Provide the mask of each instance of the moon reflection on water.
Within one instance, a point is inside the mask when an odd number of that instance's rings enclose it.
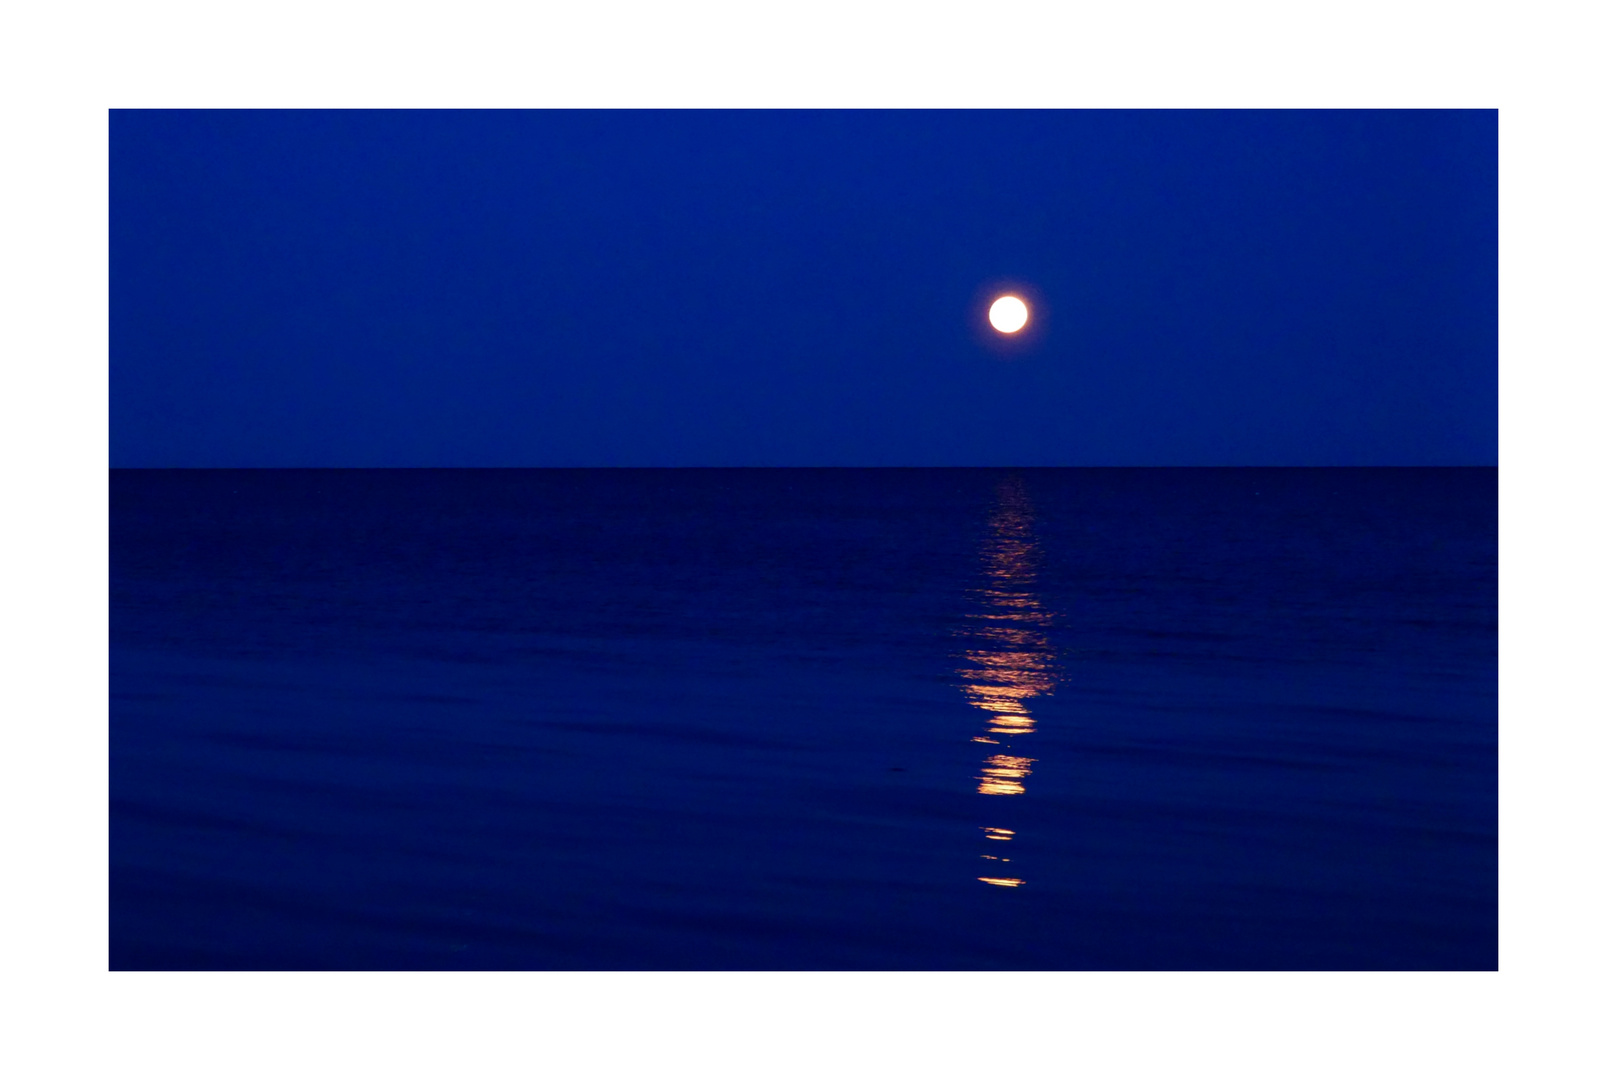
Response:
[[[977,793],[988,796],[1024,795],[1034,760],[1015,745],[1034,731],[1036,724],[1026,704],[1033,698],[1051,693],[1054,687],[1053,656],[1045,630],[1051,619],[1034,590],[1039,549],[1032,530],[1033,510],[1019,477],[1011,477],[999,484],[997,505],[989,523],[990,534],[982,549],[985,583],[977,592],[982,605],[969,616],[980,624],[968,634],[976,644],[964,653],[964,664],[958,671],[967,700],[987,715],[987,731],[972,738],[974,742],[997,747],[982,763]],[[996,874],[978,878],[986,884],[1015,888],[1025,882],[1004,865],[1014,860],[997,850],[983,853],[982,858],[999,864]],[[1014,829],[985,825],[981,828],[986,840],[1006,844],[1015,838]]]

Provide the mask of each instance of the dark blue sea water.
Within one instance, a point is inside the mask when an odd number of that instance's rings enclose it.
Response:
[[[630,470],[113,471],[111,478],[110,965],[114,968],[867,969],[1492,968],[1497,964],[1496,470],[1462,469]]]

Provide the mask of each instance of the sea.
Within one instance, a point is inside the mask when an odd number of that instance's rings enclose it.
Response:
[[[1492,970],[1497,968],[1497,471],[1492,468],[112,470],[110,478],[109,967],[115,970]]]

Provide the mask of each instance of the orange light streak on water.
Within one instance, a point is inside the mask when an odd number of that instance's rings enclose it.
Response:
[[[1000,484],[997,507],[989,522],[990,536],[981,553],[986,584],[975,592],[981,604],[969,617],[979,625],[968,635],[973,641],[958,672],[966,699],[987,717],[986,733],[973,736],[972,741],[1000,748],[982,763],[976,792],[990,796],[1020,796],[1026,794],[1026,781],[1037,759],[1012,752],[1012,740],[1033,734],[1037,724],[1028,705],[1033,699],[1051,694],[1055,686],[1054,657],[1045,631],[1052,620],[1035,591],[1038,546],[1032,530],[1032,512],[1020,479],[1013,477]],[[1014,830],[983,826],[986,839],[1006,842],[1014,838]],[[1018,887],[1024,879],[984,877],[980,881],[997,886]],[[983,855],[989,860],[1002,861],[999,856]]]

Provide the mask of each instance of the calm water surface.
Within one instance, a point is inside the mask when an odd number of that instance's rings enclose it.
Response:
[[[1052,469],[1048,470],[117,470],[111,475],[111,966],[115,968],[876,969],[1286,968],[1493,968],[1496,963],[1496,477],[1494,469]]]

